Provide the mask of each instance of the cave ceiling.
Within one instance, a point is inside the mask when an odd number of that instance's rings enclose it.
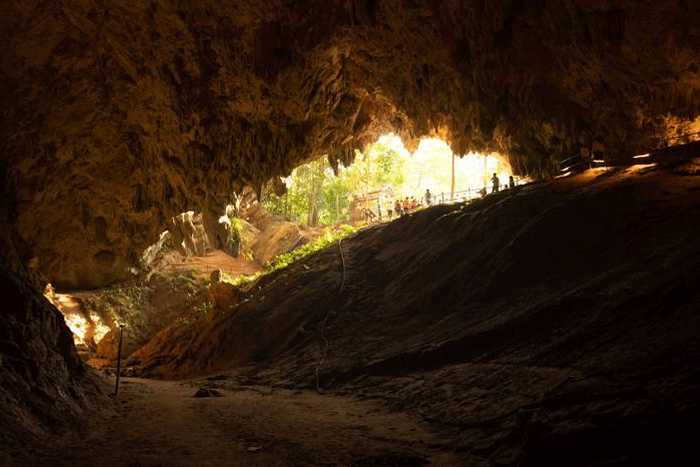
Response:
[[[300,163],[325,155],[334,164],[351,162],[354,152],[387,131],[397,133],[411,147],[423,136],[440,133],[456,152],[495,151],[508,155],[515,170],[525,174],[542,168],[600,134],[611,151],[645,151],[668,133],[688,131],[698,116],[700,103],[700,3],[689,0],[363,0],[233,0],[223,1],[9,0],[0,11],[0,98],[3,104],[0,125],[4,203],[10,211],[10,221],[27,247],[26,260],[56,284],[71,287],[99,286],[120,278],[175,214],[188,209],[217,213],[231,192],[287,174]]]

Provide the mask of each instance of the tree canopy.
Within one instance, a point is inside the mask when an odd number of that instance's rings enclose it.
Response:
[[[389,185],[396,189],[403,185],[404,179],[405,158],[384,142],[378,142],[367,147],[365,151],[356,153],[355,163],[348,167],[339,167],[337,176],[324,157],[299,167],[286,179],[287,193],[279,198],[270,190],[266,190],[264,205],[269,212],[288,217],[298,222],[313,226],[320,224],[334,224],[348,219],[348,210],[350,206],[352,193],[362,194]]]
[[[472,153],[457,158],[444,141],[432,138],[423,139],[417,149],[412,155],[404,148],[400,140],[393,135],[385,135],[361,152],[357,151],[354,163],[348,167],[340,167],[336,176],[325,157],[299,167],[286,179],[287,193],[281,197],[276,196],[271,189],[265,190],[264,204],[269,212],[289,218],[299,223],[313,226],[321,224],[335,224],[349,219],[351,204],[351,194],[363,195],[391,185],[395,198],[414,197],[421,199],[429,188],[435,199],[444,202],[467,199],[477,196],[478,191],[489,184],[493,173],[497,173],[502,184],[507,183],[510,168],[505,160],[498,154],[487,155]],[[393,200],[384,197],[384,213]],[[364,207],[376,210],[375,199]]]

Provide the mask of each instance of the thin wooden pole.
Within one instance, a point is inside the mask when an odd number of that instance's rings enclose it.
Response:
[[[118,355],[117,364],[116,377],[115,398],[118,394],[120,374],[120,369],[122,349],[123,327],[123,325],[120,325],[119,343],[118,348]]]
[[[455,155],[453,151],[452,156],[452,164],[451,171],[452,169],[451,176],[451,201],[454,202],[455,182]]]

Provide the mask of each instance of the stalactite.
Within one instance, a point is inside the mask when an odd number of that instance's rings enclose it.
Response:
[[[159,1],[122,3],[101,18],[99,29],[86,6],[79,2],[61,7],[67,14],[57,17],[50,2],[11,0],[0,15],[0,28],[14,33],[3,39],[2,80],[0,142],[7,165],[2,174],[14,177],[12,193],[26,243],[54,257],[51,232],[40,235],[42,204],[51,199],[55,226],[69,222],[70,202],[48,189],[61,185],[80,194],[91,217],[138,216],[142,222],[162,223],[157,213],[191,204],[194,189],[228,190],[232,180],[265,179],[288,174],[296,164],[328,153],[332,167],[352,162],[354,150],[392,129],[408,141],[443,127],[457,149],[496,147],[514,154],[514,166],[524,171],[555,153],[575,148],[582,133],[605,132],[612,147],[631,144],[620,138],[647,132],[657,136],[691,127],[700,110],[699,60],[690,26],[700,20],[698,10],[667,1],[649,2],[651,12],[625,4],[612,6],[592,0],[517,1],[513,0],[428,2],[416,0],[410,9],[400,0],[373,2],[331,0],[321,9],[298,8],[301,2],[286,2],[276,11],[264,2],[250,2],[235,11],[228,2],[213,3],[206,9],[195,3],[173,7]],[[130,239],[110,239],[117,254],[135,249]],[[78,255],[68,251],[62,257],[80,263]],[[605,93],[599,84],[611,83]],[[549,135],[544,125],[557,129]],[[27,15],[32,10],[41,21]]]

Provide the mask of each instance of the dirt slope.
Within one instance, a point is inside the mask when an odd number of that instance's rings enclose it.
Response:
[[[700,303],[700,178],[646,167],[608,173],[590,172],[574,178],[512,189],[467,206],[439,206],[360,233],[260,282],[249,297],[230,309],[217,309],[186,326],[165,331],[157,343],[138,355],[141,365],[151,374],[180,377],[226,369],[254,360],[262,363],[253,372],[239,375],[260,382],[337,390],[383,399],[396,408],[418,412],[445,430],[472,463],[537,464],[554,458],[573,466],[598,462],[634,463],[650,458],[667,461],[692,449],[688,435],[679,430],[685,420],[698,415]]]

